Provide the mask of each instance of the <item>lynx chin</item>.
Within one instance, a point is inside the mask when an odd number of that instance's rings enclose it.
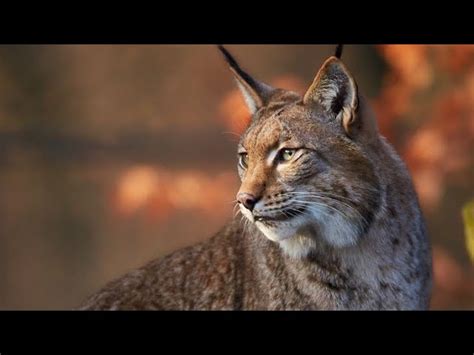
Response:
[[[358,88],[355,79],[341,60],[342,46],[322,64],[312,84],[303,96],[284,89],[271,87],[247,74],[224,47],[219,46],[252,114],[252,119],[237,147],[238,169],[241,185],[236,197],[241,215],[233,219],[208,241],[180,250],[150,263],[117,279],[86,300],[79,309],[174,309],[178,310],[245,309],[277,310],[288,309],[312,310],[317,309],[425,309],[429,307],[432,279],[431,250],[417,196],[405,165],[389,143],[379,134],[374,114]]]

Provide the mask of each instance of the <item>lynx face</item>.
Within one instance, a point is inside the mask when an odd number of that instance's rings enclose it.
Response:
[[[345,67],[336,57],[330,57],[320,70],[313,84],[303,98],[294,93],[280,89],[274,89],[251,78],[236,65],[235,61],[230,63],[240,87],[253,114],[252,122],[241,138],[238,148],[238,169],[242,184],[237,196],[241,213],[254,224],[269,239],[279,243],[288,254],[297,257],[307,255],[317,243],[324,242],[336,247],[352,246],[369,229],[380,202],[380,189],[373,165],[365,152],[370,140],[365,138],[375,134],[373,126],[370,122],[365,122],[358,109],[359,100],[355,83]]]

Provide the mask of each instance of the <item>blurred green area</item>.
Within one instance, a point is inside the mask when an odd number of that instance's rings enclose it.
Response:
[[[467,203],[463,208],[463,215],[465,231],[466,245],[467,250],[471,260],[474,264],[474,201]]]

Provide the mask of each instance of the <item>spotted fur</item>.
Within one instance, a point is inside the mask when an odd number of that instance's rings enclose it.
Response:
[[[254,114],[251,123],[239,142],[239,152],[247,154],[246,166],[239,164],[240,192],[253,195],[258,200],[251,210],[240,204],[241,215],[235,218],[210,240],[178,251],[157,260],[112,282],[85,302],[80,309],[255,309],[270,310],[293,309],[426,309],[429,305],[432,273],[430,247],[416,193],[405,165],[390,145],[378,132],[375,118],[366,101],[359,93],[353,77],[338,58],[332,56],[324,64],[304,97],[282,89],[272,89],[248,77],[240,68],[233,71]],[[283,162],[278,158],[285,147],[293,150],[292,158]],[[232,57],[229,64],[237,66]]]

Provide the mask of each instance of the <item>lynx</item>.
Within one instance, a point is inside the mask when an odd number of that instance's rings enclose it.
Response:
[[[208,241],[182,249],[148,264],[112,282],[85,302],[79,309],[100,310],[170,309],[175,310],[381,310],[385,309],[398,310],[428,309],[432,282],[431,250],[417,196],[407,169],[390,144],[379,134],[375,117],[366,100],[361,94],[353,77],[341,60],[342,46],[325,61],[304,96],[260,82],[246,73],[224,47],[219,45],[252,114],[252,121],[238,143],[238,173],[242,182],[236,198],[241,215],[233,219],[218,233]]]

